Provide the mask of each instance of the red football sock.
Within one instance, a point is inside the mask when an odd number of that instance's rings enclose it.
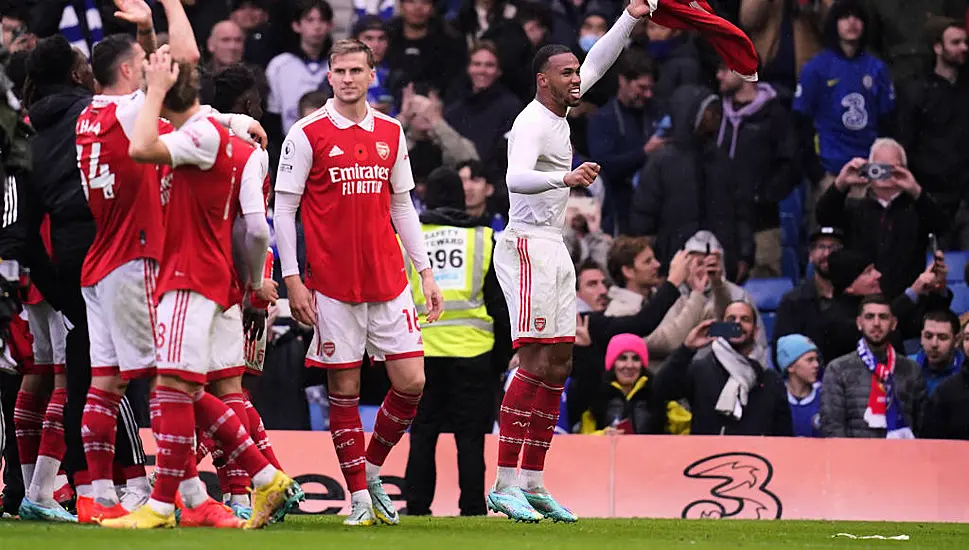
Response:
[[[245,409],[249,419],[250,433],[257,447],[268,461],[277,469],[282,470],[279,462],[275,454],[265,429],[262,419],[257,410],[248,398],[245,400]]]
[[[342,395],[330,393],[328,397],[330,404],[330,429],[339,464],[351,493],[366,489],[365,457],[364,435],[358,409],[359,401],[359,395]]]
[[[216,459],[216,445],[214,441],[200,430],[196,427],[196,462],[199,463],[207,456],[211,454],[212,455],[213,463]]]
[[[226,477],[230,493],[234,495],[243,494],[247,494],[250,483],[249,477],[245,471],[232,462],[229,462],[221,468],[220,483],[222,474]],[[221,400],[234,412],[240,423],[245,429],[247,433],[252,434],[252,430],[250,424],[250,418],[246,409],[247,400],[244,394],[240,393],[222,395]],[[256,444],[258,450],[258,444],[254,441],[252,443]],[[220,472],[217,468],[217,473]]]
[[[20,390],[17,395],[14,412],[14,418],[15,432],[19,458],[22,465],[32,465],[36,463],[38,453],[42,437],[44,416],[47,406],[47,395],[31,393]]]
[[[227,462],[234,462],[240,467],[245,470],[250,477],[270,465],[256,447],[236,415],[227,405],[213,395],[203,391],[195,397],[195,417],[200,429],[215,440],[218,445],[222,448]]]
[[[90,475],[93,480],[113,480],[113,464],[115,452],[117,417],[120,404],[121,396],[116,394],[91,387],[88,392],[81,423],[81,437]]]
[[[529,428],[533,403],[536,393],[541,381],[538,377],[519,368],[516,372],[505,394],[500,408],[499,421],[498,466],[502,467],[517,468],[519,456],[521,452],[525,437]]]
[[[421,395],[404,393],[391,388],[381,406],[377,415],[372,436],[366,451],[366,460],[372,464],[379,466],[383,465],[389,452],[399,441],[411,424],[416,414]]]
[[[38,456],[45,456],[62,461],[66,448],[63,421],[64,408],[67,398],[67,388],[55,388],[48,403],[43,424],[43,432],[39,449]]]
[[[152,430],[158,446],[156,468],[156,479],[151,498],[163,503],[173,504],[180,482],[186,476],[188,463],[191,462],[195,417],[192,397],[184,392],[158,385],[151,403],[151,416]]]
[[[531,420],[524,443],[521,466],[523,470],[543,471],[545,460],[559,415],[561,403],[561,395],[564,389],[563,385],[554,385],[544,381],[538,388],[533,401],[531,412]]]

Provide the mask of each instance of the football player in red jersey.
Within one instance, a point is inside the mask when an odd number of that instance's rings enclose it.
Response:
[[[255,529],[266,524],[275,512],[284,506],[293,481],[270,464],[254,445],[235,413],[217,398],[201,390],[224,342],[233,342],[237,332],[241,349],[241,310],[232,304],[233,269],[231,243],[232,224],[240,211],[245,212],[249,289],[262,291],[262,268],[268,237],[261,183],[239,178],[232,159],[233,147],[230,135],[198,100],[199,78],[195,64],[173,63],[168,51],[154,52],[145,68],[148,85],[144,105],[137,116],[128,154],[137,162],[173,166],[171,192],[165,220],[166,234],[156,289],[158,304],[155,342],[158,380],[151,402],[152,429],[159,446],[157,480],[148,503],[125,516],[99,521],[103,526],[115,528],[151,528],[175,526],[174,503],[177,491],[185,505],[180,519],[183,526],[243,527],[227,507],[209,498],[195,468],[192,449],[195,425],[210,433],[250,476],[255,487],[252,518],[244,525]],[[163,0],[168,17],[186,17],[178,0]],[[177,130],[159,137],[158,116],[169,119]]]
[[[423,350],[417,311],[410,293],[394,228],[423,281],[422,289],[429,305],[427,319],[431,323],[439,317],[443,299],[431,269],[419,221],[409,194],[414,185],[405,139],[400,122],[369,107],[365,97],[375,75],[372,51],[358,40],[341,40],[330,49],[328,78],[335,95],[325,106],[296,123],[284,141],[276,183],[274,219],[282,271],[293,316],[299,321],[315,327],[315,336],[306,359],[308,366],[327,368],[330,404],[330,426],[339,462],[351,493],[351,510],[346,525],[373,525],[376,519],[391,525],[400,522],[397,512],[381,484],[379,471],[388,454],[408,428],[415,415],[424,385]],[[373,435],[366,450],[359,411],[360,371],[364,351],[385,358],[392,387],[378,413]],[[304,285],[297,266],[295,212],[301,206],[307,246]]]

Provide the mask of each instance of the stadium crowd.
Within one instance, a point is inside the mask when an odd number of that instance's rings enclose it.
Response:
[[[576,268],[577,328],[571,375],[565,387],[557,432],[590,434],[677,434],[969,439],[969,222],[969,83],[966,0],[709,0],[714,9],[748,33],[760,56],[759,81],[751,83],[725,68],[709,44],[697,35],[642,19],[615,66],[568,112],[575,166],[589,160],[602,166],[595,185],[571,192],[565,238]],[[582,59],[624,9],[622,0],[182,0],[203,56],[202,102],[215,104],[213,75],[243,63],[242,80],[223,84],[247,90],[242,101],[267,130],[273,176],[288,132],[296,122],[330,99],[327,57],[334,40],[353,36],[371,47],[378,67],[368,102],[403,125],[416,185],[412,198],[424,224],[504,230],[508,218],[507,135],[515,118],[536,91],[529,61],[545,43],[565,43]],[[427,353],[426,386],[413,428],[407,478],[408,514],[430,513],[434,481],[432,452],[439,433],[454,432],[470,473],[461,477],[463,514],[484,514],[484,462],[478,450],[497,419],[502,385],[516,369],[506,306],[487,264],[483,285],[491,336],[484,348],[466,351],[454,343]],[[109,34],[136,30],[116,16],[112,1],[5,0],[0,9],[9,103],[31,105],[27,75],[42,71],[30,57],[39,40],[60,33],[79,51],[70,92],[82,102],[94,88],[84,70],[93,45]],[[277,254],[275,274],[282,300],[273,311],[264,375],[245,381],[267,429],[329,429],[329,403],[322,371],[302,368],[313,330],[290,317]],[[53,235],[55,286],[79,285],[71,270],[92,240],[90,214],[55,202],[47,213],[53,225],[73,223],[70,237]],[[19,469],[13,421],[7,421],[3,500],[7,510],[16,510]],[[391,385],[380,362],[371,359],[363,370],[361,402],[375,410]],[[30,123],[70,135],[79,111],[71,103],[44,115],[30,110]],[[19,359],[7,354],[0,378],[5,417],[12,420]],[[134,424],[148,427],[147,388],[133,383],[127,392]],[[88,362],[85,334],[70,331],[66,365]],[[58,299],[73,326],[85,306]],[[164,12],[156,6],[154,23],[160,44],[166,42]],[[51,168],[75,160],[50,158]]]

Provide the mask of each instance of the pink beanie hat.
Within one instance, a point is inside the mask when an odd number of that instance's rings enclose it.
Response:
[[[640,356],[644,367],[648,364],[649,354],[643,337],[638,336],[630,333],[624,333],[612,337],[607,347],[605,359],[605,369],[608,371],[612,370],[614,364],[619,357],[625,352],[633,352]]]

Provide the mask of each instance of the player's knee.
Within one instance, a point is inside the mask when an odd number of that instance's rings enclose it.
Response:
[[[401,381],[394,385],[394,389],[400,392],[410,394],[421,394],[423,391],[425,383],[425,375],[422,369],[416,371]]]
[[[157,383],[157,386],[179,391],[183,392],[194,397],[202,388],[202,384],[185,380],[176,376],[164,375],[159,375]]]
[[[208,389],[212,394],[220,398],[226,395],[239,393],[243,393],[241,376],[218,380],[217,380],[208,385]]]
[[[59,373],[54,375],[54,389],[62,389],[67,388],[67,377],[66,373]]]
[[[341,395],[359,395],[360,389],[360,380],[359,369],[330,369],[328,372],[328,389],[330,393],[335,393]]]
[[[95,388],[102,391],[113,393],[117,395],[123,395],[128,387],[128,382],[121,377],[120,374],[105,376],[92,376],[91,387]]]
[[[25,392],[30,393],[49,393],[53,386],[53,376],[46,374],[25,374],[22,380],[20,389]]]

